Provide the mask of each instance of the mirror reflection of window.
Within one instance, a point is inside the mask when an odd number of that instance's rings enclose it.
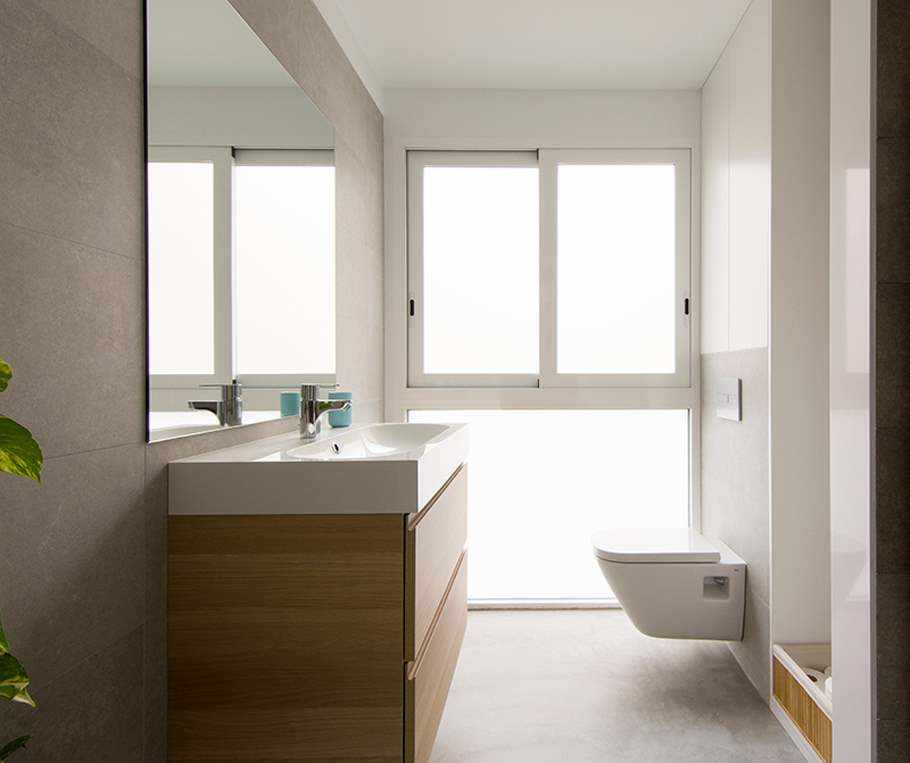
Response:
[[[207,404],[240,391],[243,424],[279,418],[281,392],[297,390],[302,383],[335,382],[334,128],[228,0],[148,0],[147,53],[149,408],[149,435],[156,440],[217,428],[222,422]],[[225,387],[236,379],[241,386]]]
[[[235,151],[234,181],[236,295],[237,299],[236,368],[240,378],[291,375],[290,384],[306,374],[333,374],[335,369],[334,222],[334,169],[331,152],[309,151]]]
[[[151,161],[148,168],[149,324],[149,366],[151,374],[213,374],[215,369],[214,346],[214,199],[213,166],[211,162],[175,162]],[[182,310],[174,310],[174,304],[184,305]]]

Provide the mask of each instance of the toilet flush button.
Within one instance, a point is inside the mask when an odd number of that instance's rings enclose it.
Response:
[[[718,385],[716,395],[716,413],[717,417],[733,421],[742,421],[741,379],[733,377],[725,377],[718,380]]]

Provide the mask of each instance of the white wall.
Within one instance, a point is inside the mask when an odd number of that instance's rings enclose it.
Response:
[[[770,580],[771,558],[770,535],[768,345],[770,242],[771,107],[770,0],[753,0],[702,89],[703,202],[701,383],[702,387],[701,446],[702,527],[707,534],[722,540],[744,558],[748,565],[744,640],[730,645],[731,651],[762,697],[770,697]],[[740,423],[717,418],[715,397],[723,377],[736,377],[742,380],[743,412]]]
[[[872,596],[871,488],[869,467],[872,462],[870,307],[871,279],[870,225],[871,201],[871,0],[833,0],[831,8],[830,311],[831,542],[832,548],[831,581],[833,671],[835,675],[833,737],[835,760],[863,763],[872,759],[874,724],[872,638],[873,629]]]
[[[274,148],[325,149],[334,146],[334,129],[298,87],[151,87],[148,96],[149,130],[148,142],[152,145],[185,145],[230,146],[242,148]]]
[[[703,142],[703,163],[702,332],[702,353],[713,353],[768,346],[768,286],[770,238],[771,101],[770,0],[754,0],[704,86],[702,106]]]
[[[702,276],[703,434],[702,485],[706,531],[719,533],[751,565],[745,639],[733,652],[762,694],[768,694],[771,642],[830,641],[827,383],[828,353],[828,0],[754,0],[705,85],[702,104],[704,180]],[[743,378],[744,422],[716,422],[709,394],[721,375]],[[766,359],[767,375],[755,365]],[[765,357],[754,354],[767,346]],[[765,416],[765,423],[747,419]]]
[[[653,146],[655,140],[671,140],[676,144],[699,145],[699,93],[690,91],[653,91],[649,92],[445,90],[392,90],[385,91],[385,141],[387,149],[404,140],[416,139],[422,142],[434,139],[467,144],[475,141],[494,144],[502,148],[552,147],[613,147],[627,141]]]
[[[771,306],[769,375],[771,424],[770,437],[772,588],[771,637],[774,642],[830,642],[830,522],[828,437],[829,128],[830,17],[828,0],[774,0],[772,7],[772,79]]]

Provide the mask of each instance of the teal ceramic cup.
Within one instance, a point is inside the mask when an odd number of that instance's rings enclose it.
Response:
[[[352,405],[347,410],[341,411],[329,411],[329,423],[334,428],[347,427],[351,425],[352,421]],[[341,391],[331,391],[328,396],[330,400],[352,400],[352,393]]]
[[[282,417],[289,416],[300,416],[300,394],[298,390],[291,392],[281,392],[280,397],[280,413]]]

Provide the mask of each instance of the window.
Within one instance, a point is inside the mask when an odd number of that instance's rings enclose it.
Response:
[[[686,387],[689,383],[690,156],[688,150],[542,150],[538,152],[409,152],[408,157],[409,386],[415,387],[573,387]]]
[[[470,490],[468,524],[470,556],[469,597],[473,602],[510,600],[538,602],[609,599],[613,596],[593,556],[590,535],[597,530],[619,527],[687,527],[689,520],[689,427],[687,410],[410,410],[410,422],[465,422],[470,424]]]
[[[296,385],[304,377],[331,377],[335,370],[334,173],[331,151],[235,151],[234,187],[235,195],[236,318],[237,375],[247,384],[266,384],[287,377],[279,386]]]
[[[471,551],[470,601],[513,604],[604,601],[613,597],[590,548],[591,533],[616,526],[689,526],[692,496],[698,495],[697,418],[690,415],[699,403],[691,372],[691,149],[541,149],[537,151],[407,151],[407,262],[392,262],[390,290],[407,310],[389,316],[387,417],[422,422],[464,421],[470,424],[469,542]]]
[[[150,147],[148,168],[149,226],[150,373],[153,389],[186,390],[185,399],[193,396],[200,384],[224,383],[235,377],[248,386],[291,388],[304,381],[333,383],[335,370],[334,161],[333,151],[299,150],[233,150],[228,147]]]
[[[412,182],[419,184],[420,204],[414,207],[415,253],[411,275],[414,303],[421,305],[421,321],[414,323],[412,376],[419,385],[536,384],[539,367],[539,237],[538,232],[539,184],[536,154],[484,154],[450,153],[416,156],[411,166]]]
[[[229,236],[229,198],[230,154],[229,149],[168,147],[150,149],[148,170],[149,328],[149,355],[150,371],[158,388],[184,387],[216,382],[230,373],[230,341],[224,329],[228,318],[228,305],[223,297],[230,267]]]

